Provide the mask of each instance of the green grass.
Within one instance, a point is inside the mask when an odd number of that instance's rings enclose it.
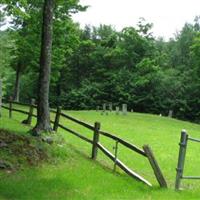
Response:
[[[146,114],[130,113],[126,116],[111,114],[107,116],[103,116],[99,113],[94,111],[65,111],[70,115],[92,124],[96,121],[100,121],[102,130],[109,131],[134,144],[141,147],[145,144],[150,145],[163,172],[169,185],[169,189],[160,189],[147,159],[119,145],[119,158],[132,169],[143,176],[153,184],[152,189],[126,175],[118,167],[116,173],[112,172],[113,167],[113,163],[99,151],[97,162],[90,159],[91,151],[91,145],[60,129],[58,131],[60,136],[64,137],[66,142],[65,145],[56,149],[55,154],[59,158],[56,164],[45,163],[38,167],[26,168],[15,173],[8,174],[0,171],[0,199],[92,199],[109,199],[107,200],[126,199],[196,199],[200,199],[200,181],[196,180],[192,181],[184,180],[182,182],[183,191],[179,192],[174,192],[174,186],[179,145],[180,133],[182,129],[185,129],[194,137],[200,138],[200,126],[192,123]],[[12,120],[7,117],[9,111],[3,110],[3,118],[0,119],[0,127],[21,134],[26,134],[30,127],[21,125],[19,122],[25,119],[26,116],[14,112]],[[189,143],[188,148],[185,169],[185,175],[200,175],[199,168],[200,158],[198,154],[200,146],[194,143]],[[61,123],[81,133],[89,138],[92,138],[92,132],[68,120],[61,119]],[[114,141],[101,136],[100,141],[106,147],[113,152]]]

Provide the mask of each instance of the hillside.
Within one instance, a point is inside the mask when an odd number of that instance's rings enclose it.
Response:
[[[199,125],[158,116],[146,114],[130,113],[126,116],[111,114],[104,116],[98,112],[92,111],[65,111],[69,114],[92,124],[96,121],[101,122],[101,128],[115,134],[140,147],[145,144],[149,144],[153,150],[169,185],[169,189],[161,190],[158,186],[151,168],[147,160],[124,148],[119,145],[119,158],[127,164],[132,169],[142,175],[154,185],[150,188],[129,177],[117,168],[117,172],[113,173],[113,164],[100,151],[96,163],[90,159],[91,153],[91,146],[85,143],[74,136],[67,133],[59,129],[57,134],[53,136],[58,141],[60,137],[64,139],[51,145],[34,142],[35,146],[41,144],[50,156],[50,160],[42,161],[41,164],[32,166],[24,164],[20,169],[14,171],[10,170],[7,171],[3,170],[0,171],[1,180],[0,185],[0,199],[99,199],[134,199],[164,199],[199,199],[200,185],[198,181],[182,181],[182,185],[185,190],[180,192],[174,192],[174,185],[178,153],[178,145],[180,137],[180,132],[183,128],[188,130],[189,134],[198,138],[200,133],[200,127]],[[3,118],[0,119],[0,128],[9,131],[18,135],[26,137],[30,127],[22,125],[19,122],[25,119],[25,116],[14,112],[13,119],[7,119],[8,111],[3,110]],[[185,169],[185,174],[190,175],[198,175],[200,158],[196,155],[200,147],[196,144],[189,144]],[[62,123],[69,127],[82,133],[92,139],[92,133],[85,129],[67,120],[62,119]],[[113,152],[114,143],[102,136],[99,140],[109,149]],[[29,137],[31,141],[36,139]],[[1,159],[6,155],[1,155]]]

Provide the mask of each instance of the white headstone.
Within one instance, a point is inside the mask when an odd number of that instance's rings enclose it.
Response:
[[[106,103],[103,104],[103,109],[101,114],[103,115],[104,114],[108,115],[108,113],[106,109],[107,109]]]
[[[119,106],[116,106],[116,115],[119,115],[119,110],[120,110]]]
[[[127,113],[127,104],[122,104],[122,111],[125,116]]]
[[[168,117],[172,118],[173,116],[173,110],[169,110]]]

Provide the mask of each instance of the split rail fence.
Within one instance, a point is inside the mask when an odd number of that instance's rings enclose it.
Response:
[[[148,145],[144,145],[142,150],[134,145],[112,134],[101,130],[101,125],[99,122],[95,122],[93,126],[87,123],[66,114],[62,112],[61,107],[58,107],[57,110],[50,109],[50,112],[55,114],[55,119],[50,121],[53,125],[53,130],[56,131],[60,128],[74,135],[88,143],[92,145],[92,150],[91,157],[93,160],[97,160],[98,150],[100,150],[109,158],[114,162],[114,168],[115,170],[117,165],[120,168],[127,174],[135,179],[140,181],[144,183],[149,186],[153,185],[143,177],[138,174],[125,165],[122,161],[118,159],[118,153],[119,149],[118,144],[120,144],[140,155],[147,159],[148,159],[149,163],[153,170],[156,178],[160,186],[160,187],[167,188],[167,183],[153,153],[151,149]],[[32,99],[31,104],[27,104],[10,101],[6,104],[2,104],[2,108],[9,110],[9,117],[12,118],[12,112],[18,112],[23,114],[28,115],[27,119],[22,122],[22,123],[30,125],[33,117],[38,117],[34,113],[34,108],[38,108],[37,107]],[[92,131],[93,131],[93,138],[92,140],[77,132],[59,123],[61,117],[72,121]],[[115,141],[115,154],[112,153],[99,142],[99,137],[102,135],[110,139]],[[14,104],[25,106],[29,106],[29,111],[25,111],[18,108],[13,107]]]

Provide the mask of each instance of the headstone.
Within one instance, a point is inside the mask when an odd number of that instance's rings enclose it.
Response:
[[[123,115],[126,115],[127,113],[127,104],[122,104],[122,111]]]
[[[169,110],[168,117],[172,118],[173,116],[173,110]]]
[[[0,78],[0,118],[2,114],[2,80]]]
[[[103,115],[104,114],[108,115],[108,113],[106,109],[107,107],[105,102],[103,105],[103,109],[101,114]]]
[[[96,107],[96,112],[100,111],[99,110],[99,106]]]
[[[112,103],[109,103],[109,111],[112,112],[113,108],[113,107]]]
[[[116,115],[119,115],[120,108],[118,107],[120,106],[116,106]]]
[[[132,112],[134,112],[132,108],[131,111]]]

